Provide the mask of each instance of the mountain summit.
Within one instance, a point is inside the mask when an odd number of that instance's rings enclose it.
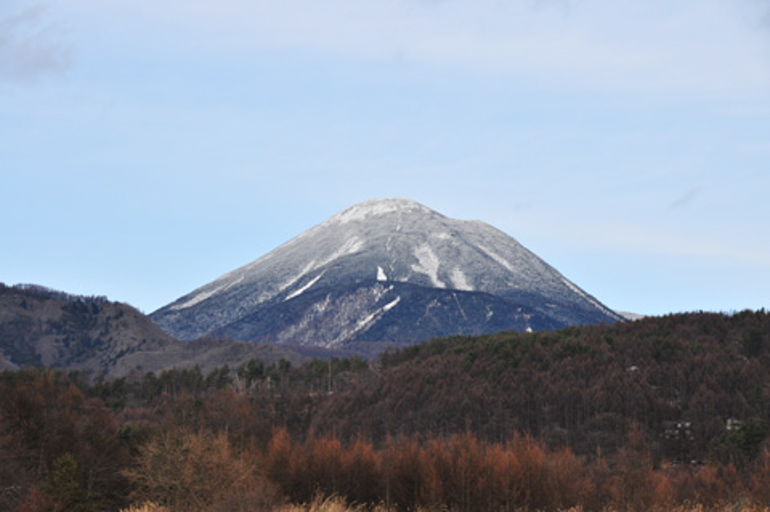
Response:
[[[553,329],[569,325],[618,321],[621,317],[578,287],[514,239],[484,222],[452,220],[414,201],[403,199],[375,199],[349,207],[257,260],[199,288],[151,314],[153,321],[178,338],[189,340],[206,335],[224,336],[254,341],[335,347],[356,341],[412,343],[441,335],[478,334],[508,330],[532,330]]]

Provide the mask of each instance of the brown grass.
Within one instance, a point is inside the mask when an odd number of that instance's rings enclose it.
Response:
[[[316,496],[310,503],[298,505],[290,504],[280,508],[275,512],[395,512],[395,509],[389,508],[382,505],[371,508],[362,505],[348,504],[344,498],[337,496]],[[770,507],[764,507],[759,505],[741,502],[733,504],[728,504],[716,507],[709,507],[699,504],[692,504],[662,509],[656,509],[655,512],[770,512]],[[583,507],[573,507],[552,512],[583,512]],[[434,510],[420,508],[415,512],[447,512],[446,509]],[[603,512],[627,512],[627,510],[608,508]],[[147,512],[155,512],[153,509]]]
[[[121,512],[170,512],[168,508],[151,502],[146,502],[139,504],[134,504],[127,508],[120,511]]]
[[[274,512],[394,512],[394,510],[384,506],[377,506],[373,508],[355,504],[348,504],[344,498],[337,496],[322,496],[318,495],[310,503],[298,505],[290,504],[277,508]],[[666,509],[666,512],[770,512],[770,507],[765,507],[754,504],[735,503],[714,508],[698,504],[685,505]],[[135,504],[125,509],[119,512],[171,512],[169,508],[150,502]],[[584,512],[580,506],[553,512]],[[416,512],[446,512],[424,509],[420,509]],[[607,509],[603,512],[626,512],[618,509]]]
[[[373,508],[364,505],[350,504],[343,498],[339,496],[325,496],[317,495],[310,503],[301,505],[289,504],[280,508],[275,512],[393,512],[393,510],[383,506],[377,506]]]
[[[373,508],[368,508],[362,505],[348,504],[343,498],[336,496],[326,497],[318,496],[311,503],[300,505],[286,505],[275,512],[363,512],[367,511],[376,512],[395,512],[395,509],[391,509],[384,506],[378,506]],[[684,505],[673,508],[666,508],[664,512],[770,512],[770,508],[752,504],[737,503],[725,505],[715,508],[698,504]],[[553,512],[583,512],[583,507],[574,507]],[[443,509],[439,510],[419,509],[415,512],[447,512]],[[627,512],[619,509],[605,509],[605,512]]]

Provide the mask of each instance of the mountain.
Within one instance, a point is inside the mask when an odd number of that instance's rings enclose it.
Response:
[[[414,201],[403,199],[374,199],[346,209],[253,262],[191,292],[150,315],[159,326],[184,341],[207,335],[231,337],[250,341],[333,347],[362,342],[414,343],[438,336],[497,332],[503,330],[548,330],[576,324],[611,323],[623,319],[509,236],[483,222],[450,219]]]
[[[194,343],[185,343],[170,336],[144,315],[129,305],[109,301],[103,297],[76,296],[34,285],[19,285],[10,287],[0,283],[0,369],[15,369],[21,367],[44,367],[84,371],[112,376],[124,376],[134,371],[156,371],[178,367],[191,367],[197,364],[206,372],[226,364],[234,367],[250,359],[259,359],[268,363],[286,359],[295,364],[308,360],[312,354],[304,355],[288,348],[229,340],[211,339],[199,340]]]
[[[0,285],[0,349],[7,364],[19,366],[39,366],[75,369],[90,369],[108,372],[116,365],[118,360],[140,351],[154,351],[179,342],[160,329],[135,309],[123,304],[110,302],[102,297],[75,296],[38,286],[26,285],[11,287]]]

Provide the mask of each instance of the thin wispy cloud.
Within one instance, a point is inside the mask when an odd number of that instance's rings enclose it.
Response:
[[[669,205],[669,210],[675,210],[685,208],[691,205],[698,197],[702,191],[702,187],[697,187],[689,190],[679,197]]]
[[[538,89],[630,93],[675,94],[679,97],[727,96],[731,98],[764,95],[770,84],[767,32],[757,28],[760,19],[767,18],[768,8],[757,0],[738,2],[614,2],[610,0],[397,0],[382,2],[352,2],[348,0],[231,0],[216,2],[170,0],[146,6],[127,1],[72,0],[56,10],[70,13],[73,25],[90,19],[85,33],[96,27],[110,35],[104,40],[121,52],[134,50],[151,59],[155,48],[197,59],[201,54],[186,56],[191,48],[233,57],[276,51],[339,62],[340,58],[370,62],[401,61],[423,67],[439,67],[462,75],[514,79]],[[64,63],[49,39],[36,47],[47,51],[49,62]],[[20,41],[18,35],[14,45],[20,55]],[[137,43],[135,35],[140,31],[144,35]]]
[[[0,19],[0,80],[11,81],[30,81],[48,73],[61,73],[67,70],[72,62],[72,50],[63,40],[61,31],[57,26],[46,21],[46,10],[41,4],[23,10],[19,13],[4,19]]]

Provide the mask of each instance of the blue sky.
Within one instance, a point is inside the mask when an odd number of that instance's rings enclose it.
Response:
[[[611,308],[648,314],[698,310],[727,311],[770,306],[770,5],[760,0],[617,1],[613,0],[243,0],[202,1],[82,0],[50,1],[4,0],[0,5],[0,193],[0,283],[36,283],[73,293],[103,295],[149,312],[259,256],[353,203],[376,197],[408,197],[454,218],[483,220],[507,232]]]

